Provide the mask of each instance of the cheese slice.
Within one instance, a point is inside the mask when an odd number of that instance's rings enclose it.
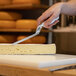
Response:
[[[13,3],[12,2],[12,0],[0,0],[0,5],[5,5]]]
[[[55,54],[56,52],[56,48],[55,44],[19,44],[15,45],[9,44],[0,44],[0,54],[4,54],[2,55],[7,54]]]
[[[22,20],[17,20],[16,23],[16,28],[19,29],[36,29],[37,27],[37,21],[35,20],[29,19],[26,19]]]
[[[15,20],[23,18],[22,17],[22,15],[18,13],[14,12],[10,12],[0,11],[0,20]]]
[[[33,4],[40,4],[40,0],[13,0],[13,4],[30,4],[28,3]]]
[[[29,39],[22,42],[22,43],[26,43],[35,44],[41,44],[46,43],[46,37],[44,36],[36,36],[34,37]],[[18,41],[24,38],[29,37],[27,36],[18,36],[17,39]]]
[[[14,21],[2,20],[0,20],[0,29],[11,29],[16,28],[16,22]]]

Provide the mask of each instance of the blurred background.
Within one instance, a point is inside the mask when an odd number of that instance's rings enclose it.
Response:
[[[56,3],[58,2],[65,1],[69,1],[67,0],[0,0],[0,43],[12,43],[19,40],[24,38],[34,33],[36,29],[37,25],[37,23],[36,19],[46,10],[51,6]],[[28,40],[27,40],[21,43],[24,44],[46,44],[55,43],[57,47],[57,53],[67,54],[71,54],[76,55],[76,16],[70,16],[61,14],[60,17],[59,21],[60,21],[59,23],[52,27],[53,28],[47,29],[43,28],[41,31],[41,33],[37,36]]]

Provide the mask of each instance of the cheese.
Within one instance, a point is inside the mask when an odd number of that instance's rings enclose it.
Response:
[[[14,12],[10,12],[0,11],[0,20],[15,20],[23,18],[22,17],[22,15],[18,13]]]
[[[16,41],[16,36],[12,35],[0,35],[0,43],[11,43]]]
[[[37,44],[46,43],[46,37],[44,36],[36,36],[23,42],[21,43],[30,43],[35,44],[33,43]],[[16,39],[19,40],[20,40],[28,36],[20,36]]]
[[[1,20],[0,21],[0,29],[9,29],[16,28],[16,23],[17,22],[13,21]]]
[[[12,3],[12,0],[0,0],[0,5],[7,5]]]
[[[13,0],[13,4],[40,4],[40,0]]]
[[[17,20],[16,24],[16,28],[19,29],[36,29],[37,27],[37,21],[35,20],[27,19],[29,20],[26,19],[24,20]]]
[[[9,44],[0,44],[0,54],[55,54],[56,52],[56,48],[55,44],[19,44],[15,45]]]

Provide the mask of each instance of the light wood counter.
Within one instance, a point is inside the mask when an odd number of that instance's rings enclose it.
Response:
[[[9,65],[1,65],[0,63],[0,75],[9,76],[76,76],[76,69],[71,70],[59,71],[51,72],[47,69],[49,68],[43,69],[31,68],[25,67],[21,67]]]

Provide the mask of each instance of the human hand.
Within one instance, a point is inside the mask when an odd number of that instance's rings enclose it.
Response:
[[[63,4],[64,3],[57,3],[55,4],[47,10],[37,19],[38,25],[39,25],[43,22],[44,22],[44,26],[45,28],[49,28],[58,23],[59,21],[60,20],[56,20],[54,23],[50,24],[52,21],[58,17],[60,16],[58,15],[60,15]]]

